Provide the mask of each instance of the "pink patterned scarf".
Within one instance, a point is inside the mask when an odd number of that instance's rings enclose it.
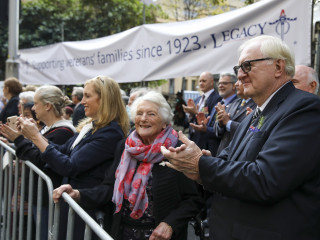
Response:
[[[115,213],[118,213],[122,207],[123,197],[130,202],[131,218],[138,219],[143,215],[148,206],[148,198],[146,192],[146,187],[153,165],[162,161],[164,158],[159,148],[164,145],[167,149],[170,146],[175,146],[178,141],[178,133],[169,125],[164,129],[160,133],[151,145],[144,145],[135,130],[130,134],[125,143],[125,149],[122,154],[120,164],[119,164],[115,174],[115,182],[113,196],[112,200],[116,205]],[[141,162],[136,171],[137,161]]]

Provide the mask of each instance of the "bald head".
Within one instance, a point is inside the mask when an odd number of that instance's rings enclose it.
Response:
[[[202,72],[199,79],[199,87],[201,91],[205,93],[209,91],[214,88],[214,78],[212,74],[208,72]]]
[[[305,91],[315,94],[317,94],[319,86],[319,80],[316,72],[312,68],[302,65],[296,65],[295,68],[295,74],[292,80],[292,81],[296,88]]]

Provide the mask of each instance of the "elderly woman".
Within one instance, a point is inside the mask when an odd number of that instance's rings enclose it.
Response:
[[[23,105],[29,103],[33,103],[34,99],[35,92],[31,91],[24,91],[26,92],[21,92],[19,95],[18,112],[19,115],[23,114]]]
[[[112,164],[114,157],[114,150],[118,142],[126,136],[129,126],[129,121],[121,95],[119,86],[113,79],[106,77],[96,77],[85,82],[84,93],[81,103],[85,108],[85,113],[88,118],[81,124],[81,131],[62,145],[56,145],[46,141],[37,130],[34,124],[29,120],[23,118],[19,118],[18,129],[40,149],[42,161],[46,163],[49,168],[65,177],[63,181],[76,188],[89,188],[100,184],[104,178],[106,169],[107,171]],[[62,202],[61,211],[59,239],[65,239],[68,206]],[[77,228],[74,234],[74,239],[82,239],[84,230],[84,222],[77,216],[75,222]],[[94,218],[94,212],[89,210],[89,214]]]
[[[135,122],[135,129],[124,142],[119,145],[115,156],[115,161],[103,183],[95,188],[74,190],[70,185],[64,185],[53,191],[54,202],[58,200],[64,190],[85,208],[92,208],[103,207],[107,213],[107,224],[110,224],[110,214],[114,207],[110,205],[111,199],[115,206],[115,213],[112,224],[111,235],[116,239],[187,239],[187,221],[198,213],[202,203],[197,191],[195,183],[187,178],[182,174],[169,168],[159,165],[164,160],[160,150],[161,146],[175,146],[179,145],[177,132],[171,128],[171,123],[173,115],[169,105],[161,94],[156,92],[150,92],[135,100],[130,109]]]
[[[17,79],[13,77],[9,77],[11,78],[7,78],[4,82],[3,91],[4,96],[8,101],[3,109],[0,114],[0,120],[3,124],[7,122],[7,118],[11,116],[18,115],[18,111],[19,95],[22,91],[22,86],[18,79]]]

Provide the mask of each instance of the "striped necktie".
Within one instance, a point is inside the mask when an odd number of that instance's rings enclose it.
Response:
[[[254,112],[251,122],[251,126],[253,124],[256,119],[260,116],[261,112],[260,108],[256,108],[255,112]]]

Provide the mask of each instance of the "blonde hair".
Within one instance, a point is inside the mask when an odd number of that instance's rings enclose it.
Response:
[[[60,89],[58,87],[49,85],[45,85],[45,86],[40,87],[36,90],[35,94],[37,94],[41,102],[51,104],[54,110],[55,115],[58,117],[63,115],[63,111],[64,107],[72,103],[72,102],[68,97],[64,95]]]
[[[85,82],[84,86],[91,85],[100,98],[100,105],[98,111],[98,117],[94,125],[93,133],[99,129],[107,125],[114,120],[119,124],[124,134],[127,135],[129,128],[129,120],[124,103],[123,102],[122,97],[118,83],[111,78],[103,76],[97,76],[97,77],[90,79]],[[80,131],[85,124],[92,122],[92,118],[87,118],[82,121],[78,124],[77,130]]]

